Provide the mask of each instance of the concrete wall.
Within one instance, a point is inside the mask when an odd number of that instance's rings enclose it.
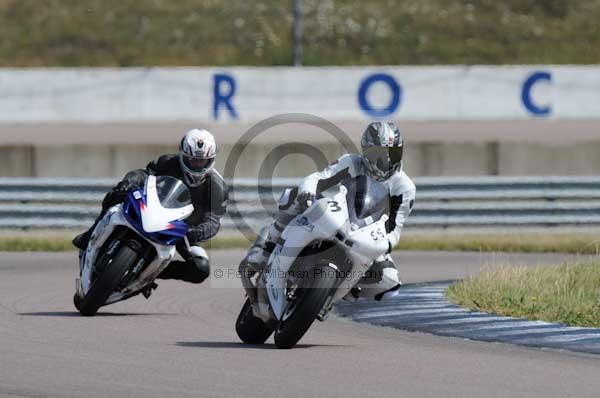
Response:
[[[336,138],[331,134],[329,126],[321,124],[313,125],[305,123],[285,123],[263,130],[256,137],[249,139],[244,135],[255,128],[256,124],[204,124],[197,121],[190,120],[171,123],[36,123],[0,124],[0,146],[30,145],[43,146],[84,145],[171,145],[178,142],[186,131],[196,127],[205,128],[211,131],[219,144],[233,144],[244,140],[262,144],[283,143],[298,141],[318,144],[336,142]],[[436,143],[468,142],[475,143],[498,142],[565,143],[600,141],[600,112],[597,119],[577,120],[573,119],[557,120],[539,119],[520,121],[466,121],[412,122],[401,120],[396,121],[405,139],[410,145],[423,142]],[[358,143],[366,126],[365,122],[354,122],[343,121],[335,123],[336,128],[342,131],[346,138]]]
[[[5,176],[32,176],[36,175],[34,164],[35,153],[32,146],[24,145],[22,146],[0,146],[0,175]]]
[[[501,144],[498,148],[498,173],[504,175],[600,175],[600,141],[593,142],[557,145],[540,145],[528,143],[508,144]]]
[[[432,143],[412,143],[405,149],[405,169],[412,176],[492,175],[598,175],[600,168],[600,142],[593,142],[556,145],[552,144],[508,142],[504,143]],[[44,177],[119,177],[129,170],[145,166],[148,161],[162,154],[176,151],[175,146],[158,145],[98,146],[72,145],[68,146],[0,146],[0,176],[21,177],[29,176]],[[321,152],[314,156],[300,144],[287,145],[275,144],[250,144],[240,157],[233,176],[257,178],[262,167],[262,176],[291,177],[302,176],[337,158],[343,151],[339,145],[329,144],[317,144],[311,152]],[[222,174],[232,151],[232,145],[222,145],[216,167]]]
[[[297,112],[320,116],[333,121],[351,120],[364,121],[379,117],[407,120],[522,120],[539,118],[560,119],[582,119],[597,118],[600,113],[600,66],[507,65],[503,66],[392,66],[370,67],[308,67],[156,68],[66,68],[0,69],[0,123],[71,122],[138,122],[142,121],[161,122],[184,120],[225,123],[258,121],[282,113]]]
[[[414,176],[477,175],[597,175],[600,163],[600,66],[507,65],[503,66],[358,67],[274,68],[29,68],[0,70],[0,176],[79,177],[118,177],[163,153],[172,152],[184,131],[197,126],[212,129],[221,147],[216,169],[223,171],[236,143],[257,126],[263,130],[245,150],[232,174],[237,177],[281,176],[292,177],[305,175],[339,156],[343,150],[330,133],[335,130],[328,122],[310,117],[298,118],[297,112],[320,116],[333,122],[356,144],[367,122],[379,118],[397,120],[408,142],[405,167]],[[288,112],[295,114],[277,118],[264,124],[262,119]]]

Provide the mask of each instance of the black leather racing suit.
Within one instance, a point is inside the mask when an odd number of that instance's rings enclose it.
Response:
[[[220,174],[212,168],[205,175],[199,186],[188,186],[195,211],[185,220],[190,227],[188,234],[188,239],[191,246],[207,240],[216,235],[220,228],[220,218],[225,214],[228,197],[228,188]],[[162,156],[148,164],[145,169],[134,170],[126,174],[124,178],[106,195],[102,203],[102,211],[93,226],[84,234],[86,236],[85,246],[96,224],[104,215],[109,208],[124,201],[128,191],[136,187],[143,186],[145,179],[148,174],[159,176],[172,176],[185,182],[177,154]],[[174,261],[157,277],[161,279],[178,279],[193,283],[201,283],[209,274],[209,260],[203,257],[193,256],[183,242],[177,245],[177,250],[185,261]]]

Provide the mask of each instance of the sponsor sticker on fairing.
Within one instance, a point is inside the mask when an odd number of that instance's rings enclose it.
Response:
[[[313,229],[314,231],[314,225],[309,222],[306,216],[301,216],[297,218],[296,223],[296,224],[312,233]]]

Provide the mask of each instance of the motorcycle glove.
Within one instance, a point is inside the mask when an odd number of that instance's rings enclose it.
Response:
[[[315,200],[315,194],[314,194],[310,192],[303,192],[299,193],[296,199],[296,211],[299,213],[303,213]]]

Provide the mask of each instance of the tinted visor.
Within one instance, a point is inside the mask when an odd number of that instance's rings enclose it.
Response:
[[[387,172],[396,169],[402,161],[403,153],[403,146],[395,147],[386,147],[374,146],[366,149],[363,154],[369,162],[383,172]]]
[[[182,157],[184,165],[192,171],[195,172],[203,172],[210,168],[214,162],[214,158],[200,158],[187,155],[183,153]]]

